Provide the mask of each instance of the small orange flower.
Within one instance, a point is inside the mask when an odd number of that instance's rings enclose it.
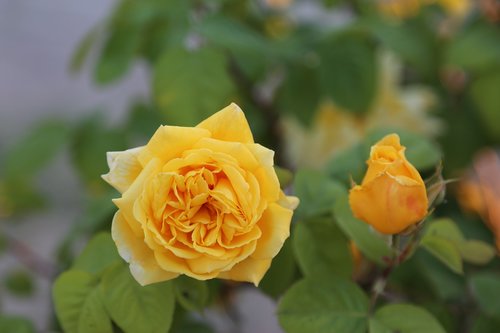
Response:
[[[354,186],[350,191],[349,200],[352,211],[356,217],[371,225],[378,231],[384,234],[398,234],[410,226],[420,221],[427,215],[428,201],[425,184],[415,167],[407,161],[404,153],[405,147],[401,146],[399,137],[396,133],[385,137],[371,148],[370,158],[367,162],[368,168],[361,185]]]

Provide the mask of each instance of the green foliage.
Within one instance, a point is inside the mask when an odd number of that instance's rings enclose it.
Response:
[[[273,260],[272,265],[260,283],[259,288],[265,293],[273,298],[277,298],[280,296],[294,283],[296,275],[297,269],[291,240],[289,238],[284,244],[277,256]]]
[[[319,53],[322,69],[320,72],[320,80],[322,89],[326,96],[331,97],[336,104],[353,112],[362,113],[368,110],[372,103],[375,96],[377,79],[375,49],[372,42],[365,36],[354,33],[347,33],[343,34],[336,34],[324,40],[320,47]]]
[[[471,290],[475,299],[484,313],[490,316],[500,318],[500,282],[498,274],[485,272],[481,273],[478,273],[470,277],[470,282]]]
[[[115,243],[113,241],[109,233],[101,232],[93,237],[88,243],[82,252],[74,262],[72,267],[73,269],[87,272],[91,274],[99,275],[109,266],[121,260],[117,252]]]
[[[440,324],[430,313],[423,309],[413,305],[407,304],[393,304],[382,307],[378,310],[370,321],[370,333],[388,333],[392,332],[409,333],[445,333],[445,331]]]
[[[304,221],[298,224],[294,230],[293,243],[299,267],[305,276],[341,276],[348,279],[352,274],[353,268],[348,242],[344,235],[331,218],[317,218]]]
[[[115,265],[110,268],[103,277],[100,287],[100,291],[103,296],[103,301],[106,309],[113,321],[125,332],[168,332],[170,326],[175,305],[175,296],[172,283],[168,282],[158,283],[143,287],[139,285],[131,275],[127,266],[123,265]]]
[[[34,333],[35,329],[32,323],[28,320],[21,317],[16,316],[0,315],[0,332],[19,333]]]
[[[471,95],[473,100],[477,106],[479,112],[478,114],[488,132],[489,136],[497,140],[500,140],[500,114],[498,111],[500,108],[500,98],[497,88],[500,84],[500,67],[497,67],[495,70],[474,80],[471,87]]]
[[[174,280],[174,288],[175,294],[179,303],[188,311],[192,310],[201,311],[208,304],[209,296],[209,290],[206,282],[202,281],[195,280],[186,276],[182,276]]]
[[[322,333],[331,332],[340,332],[365,333],[367,328],[368,308],[368,300],[364,293],[355,283],[342,279],[335,279],[322,277],[321,279],[303,279],[290,288],[281,301],[278,308],[278,320],[287,333],[312,332]]]
[[[154,95],[160,109],[167,119],[178,125],[192,126],[204,119],[230,102],[230,97],[233,91],[233,86],[226,69],[227,64],[223,53],[215,49],[205,48],[194,50],[187,50],[178,48],[167,50],[159,59],[154,69],[153,82]]]
[[[9,272],[6,277],[4,283],[8,291],[13,294],[20,297],[27,297],[33,294],[35,287],[32,275],[24,270],[15,270]]]
[[[302,169],[298,171],[295,176],[294,183],[294,189],[297,196],[301,198],[301,203],[296,211],[298,217],[303,218],[324,215],[330,212],[332,204],[345,190],[344,186],[334,180],[330,179],[322,173],[315,171]]]

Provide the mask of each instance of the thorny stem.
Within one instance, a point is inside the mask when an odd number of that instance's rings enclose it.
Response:
[[[387,267],[383,270],[381,275],[375,281],[372,288],[372,295],[370,301],[370,312],[372,312],[375,308],[376,303],[380,295],[383,294],[389,277],[393,270],[411,254],[414,248],[417,243],[418,237],[418,232],[415,232],[411,237],[411,238],[401,251],[399,249],[401,238],[400,240],[400,235],[396,235],[392,236],[392,248],[395,249],[393,258],[390,261]]]

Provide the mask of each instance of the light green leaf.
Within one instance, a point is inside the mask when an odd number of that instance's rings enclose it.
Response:
[[[153,284],[144,287],[138,284],[131,275],[127,266],[122,264],[111,267],[104,275],[100,287],[106,309],[113,320],[125,333],[147,332],[156,333],[167,332],[171,326],[175,304],[175,296],[172,281]]]
[[[70,333],[94,333],[96,332],[109,333],[113,332],[110,319],[104,307],[98,285],[98,280],[92,277],[89,273],[75,270],[70,270],[60,275],[55,282],[53,288],[53,296],[56,314],[65,332]]]
[[[93,237],[73,264],[73,269],[85,271],[91,274],[99,274],[111,265],[121,260],[116,249],[116,246],[110,234],[106,232],[101,232]]]
[[[374,48],[370,41],[363,36],[352,33],[346,33],[339,35],[334,35],[323,41],[319,51],[321,63],[320,80],[323,92],[328,96],[332,98],[335,103],[344,108],[352,112],[361,113],[367,111],[372,104],[376,91],[377,78],[376,61]]]
[[[0,318],[0,332],[11,333],[35,333],[35,329],[32,323],[28,320],[24,318],[18,316],[2,315]]]
[[[281,325],[287,333],[302,333],[306,332],[323,333],[339,332],[360,333],[365,333],[367,328],[368,306],[368,300],[365,294],[356,284],[344,279],[333,279],[329,277],[324,279],[305,279],[293,285],[283,297],[278,307],[278,318]]]
[[[154,69],[153,82],[154,95],[160,109],[171,122],[176,124],[192,126],[229,104],[233,86],[232,82],[226,70],[226,60],[223,53],[207,48],[190,51],[182,49],[169,49],[161,56]]]
[[[295,174],[294,186],[295,194],[300,198],[301,202],[296,211],[296,215],[302,218],[323,215],[329,213],[333,204],[345,191],[345,187],[338,182],[329,178],[325,175],[317,171],[302,169]]]
[[[353,216],[348,200],[348,196],[346,192],[342,197],[338,199],[334,207],[334,214],[338,225],[350,239],[354,241],[356,245],[365,256],[371,260],[379,264],[383,265],[387,262],[383,259],[389,259],[393,257],[393,254],[385,239],[367,224]]]
[[[370,319],[370,333],[390,333],[394,332],[405,333],[446,333],[439,322],[427,311],[425,309],[409,304],[389,304],[377,310],[374,317]]]
[[[206,282],[193,279],[186,276],[180,276],[173,281],[175,294],[179,302],[186,310],[191,311],[200,311],[207,305],[209,298],[209,291]]]
[[[459,242],[466,241],[462,233],[456,224],[451,219],[447,218],[442,218],[440,219],[436,219],[428,223],[428,227],[426,229],[424,238],[428,236],[434,236],[444,238],[451,241],[455,242]]]
[[[341,181],[346,185],[350,185],[351,179],[358,183],[362,181],[366,168],[366,164],[365,162],[368,158],[369,150],[362,144],[357,144],[357,145],[339,152],[329,161],[325,169],[329,175]]]
[[[298,263],[305,276],[341,276],[345,278],[350,278],[353,270],[353,264],[347,240],[342,232],[337,226],[332,219],[324,218],[317,218],[304,221],[298,223],[294,231],[293,238],[293,244]]]
[[[95,43],[100,32],[98,29],[93,29],[89,31],[79,43],[72,56],[71,57],[70,65],[69,67],[71,72],[76,72],[80,71],[89,55],[90,52]]]
[[[440,237],[431,235],[426,235],[421,241],[420,245],[428,251],[454,272],[459,274],[463,274],[463,268],[462,259],[459,251],[456,245],[451,241],[445,238]]]
[[[487,272],[483,272],[471,276],[470,281],[471,291],[473,295],[483,312],[489,316],[498,317],[500,316],[500,276],[497,274]]]
[[[489,244],[482,241],[476,240],[469,240],[458,244],[458,249],[464,261],[475,264],[482,265],[486,264],[492,260],[496,256],[496,251],[494,247]]]

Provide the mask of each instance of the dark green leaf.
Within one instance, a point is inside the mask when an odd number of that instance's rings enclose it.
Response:
[[[140,332],[149,333],[147,332],[155,333],[168,332],[171,324],[175,305],[175,296],[172,282],[166,282],[158,283],[143,287],[137,283],[131,275],[129,269],[126,265],[119,264],[109,269],[104,275],[100,287],[106,309],[113,320],[126,333]]]
[[[332,98],[335,103],[344,108],[350,111],[360,113],[367,111],[372,104],[374,98],[376,93],[377,75],[375,51],[373,46],[369,40],[363,36],[350,33],[350,34],[335,35],[325,40],[322,44],[319,52],[321,63],[320,80],[323,92],[328,96]]]
[[[374,317],[370,319],[370,333],[391,333],[395,332],[402,333],[445,333],[445,331],[437,320],[426,310],[417,306],[408,304],[391,304],[378,309]]]
[[[302,169],[295,174],[294,186],[295,194],[300,198],[301,202],[296,211],[297,216],[302,218],[323,215],[329,213],[333,205],[341,195],[345,193],[345,187],[338,182],[329,178],[325,175],[317,171]]]
[[[498,88],[500,85],[500,67],[498,69],[480,77],[473,81],[470,91],[472,98],[477,106],[479,115],[485,128],[488,130],[488,133],[493,139],[500,140],[500,95],[498,92]],[[494,44],[499,46],[499,43]],[[500,60],[500,53],[498,57]]]
[[[170,121],[175,124],[192,126],[229,104],[233,86],[226,70],[226,61],[223,54],[212,49],[203,48],[198,50],[190,51],[182,49],[170,49],[162,55],[155,67],[153,78],[153,85],[155,98],[161,110]]]
[[[35,288],[33,278],[29,272],[22,270],[16,270],[8,272],[4,282],[6,287],[8,291],[17,296],[22,297],[26,297],[32,295]]]
[[[340,276],[346,278],[350,278],[353,270],[353,264],[347,240],[342,232],[337,226],[332,219],[323,218],[321,219],[313,219],[300,222],[295,228],[293,236],[293,243],[298,263],[305,276]]]
[[[193,279],[186,276],[180,276],[173,281],[175,294],[179,302],[186,310],[191,311],[200,311],[207,305],[209,297],[209,291],[206,282]]]
[[[273,258],[271,267],[260,282],[259,287],[263,292],[275,298],[280,296],[290,287],[294,280],[296,271],[296,267],[291,239],[287,239],[277,256]]]
[[[290,288],[283,297],[278,307],[278,318],[281,325],[287,333],[302,333],[306,332],[323,333],[339,332],[360,333],[365,333],[367,328],[368,306],[368,299],[361,289],[355,284],[347,280],[327,278],[322,280],[312,279],[307,279],[300,281]]]
[[[113,332],[110,319],[107,314],[102,301],[102,297],[99,291],[98,284],[98,280],[94,278],[88,273],[82,271],[70,270],[60,275],[55,282],[53,288],[53,297],[56,313],[64,332],[71,333],[94,333],[96,332],[109,333]]]
[[[485,272],[481,272],[471,276],[470,280],[471,290],[473,295],[483,312],[488,315],[496,317],[500,317],[500,276],[497,274]]]

